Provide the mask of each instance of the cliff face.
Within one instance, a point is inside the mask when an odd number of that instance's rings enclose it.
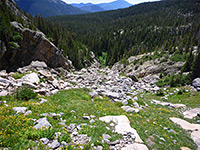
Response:
[[[68,60],[62,53],[62,51],[57,48],[54,44],[50,42],[42,32],[36,31],[30,30],[32,29],[25,28],[20,24],[16,22],[15,22],[10,23],[14,26],[16,31],[21,35],[23,39],[16,43],[14,44],[18,47],[17,48],[12,50],[6,50],[2,43],[0,54],[0,68],[3,69],[11,68],[13,70],[17,69],[18,67],[30,64],[32,61],[36,60],[43,61],[51,67],[62,67],[66,69],[70,69],[72,66],[71,61]]]

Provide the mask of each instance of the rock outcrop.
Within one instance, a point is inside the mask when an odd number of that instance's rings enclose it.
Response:
[[[24,66],[29,64],[33,61],[40,60],[38,61],[43,61],[49,66],[53,68],[58,67],[62,67],[66,69],[71,69],[72,65],[71,61],[66,58],[63,54],[62,50],[58,49],[55,45],[48,40],[42,32],[31,30],[27,28],[25,28],[20,24],[16,22],[12,22],[11,24],[15,27],[16,30],[20,33],[23,38],[24,39],[16,43],[20,46],[16,49],[11,51],[9,50],[5,51],[5,48],[1,48],[0,55],[0,69],[8,69],[13,68],[11,69],[15,70],[19,67]],[[4,47],[1,43],[1,47]]]
[[[144,144],[142,140],[135,129],[133,129],[130,125],[130,123],[127,117],[123,115],[119,116],[107,116],[101,117],[98,119],[107,123],[114,122],[116,124],[113,132],[117,132],[118,134],[122,134],[125,139],[125,141],[121,139],[114,142],[108,142],[109,146],[110,144],[110,149],[120,149],[127,150],[131,149],[138,150],[148,150],[148,148]]]
[[[200,131],[200,125],[198,124],[196,124],[190,123],[184,120],[179,118],[171,117],[170,120],[176,124],[180,125],[181,127],[182,128],[186,130],[191,132],[191,137],[194,141],[198,147],[197,150],[200,150],[200,135],[199,137]]]

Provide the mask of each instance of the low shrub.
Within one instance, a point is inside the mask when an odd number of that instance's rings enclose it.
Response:
[[[164,96],[164,92],[162,90],[158,90],[160,91],[157,91],[156,96]]]
[[[11,76],[15,79],[19,79],[23,77],[25,75],[29,73],[16,73]]]
[[[24,39],[23,38],[23,37],[19,35],[15,35],[12,37],[13,41],[18,42]]]
[[[182,95],[183,93],[182,89],[181,91],[180,89],[178,92],[178,95]]]
[[[15,98],[18,100],[23,100],[27,101],[31,99],[35,99],[37,97],[37,93],[34,93],[32,89],[26,86],[21,86],[23,87],[19,87],[16,91]]]
[[[19,48],[19,45],[16,43],[12,41],[10,43],[9,41],[9,46],[11,49],[15,49]]]

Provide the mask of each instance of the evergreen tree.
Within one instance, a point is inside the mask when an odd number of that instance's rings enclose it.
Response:
[[[191,74],[192,79],[194,79],[198,77],[200,77],[200,48],[198,52],[198,53],[194,60],[192,68],[192,76]]]

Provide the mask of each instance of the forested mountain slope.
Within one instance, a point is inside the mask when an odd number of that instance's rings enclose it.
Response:
[[[153,51],[158,50],[162,52],[167,52],[172,53],[176,51],[180,54],[186,55],[189,51],[190,47],[198,45],[200,36],[200,2],[196,0],[164,0],[159,2],[144,3],[125,9],[113,11],[71,16],[61,16],[48,18],[48,20],[61,23],[66,29],[75,33],[77,39],[81,41],[85,44],[98,55],[102,55],[102,52],[106,52],[108,56],[107,59],[107,64],[111,65],[123,58],[126,58],[130,56]]]

